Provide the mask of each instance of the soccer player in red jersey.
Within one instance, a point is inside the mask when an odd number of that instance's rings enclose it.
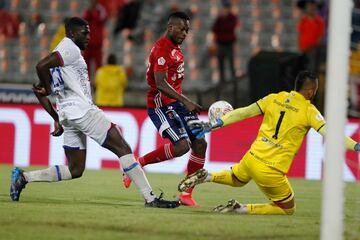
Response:
[[[147,95],[148,114],[162,137],[169,139],[171,143],[164,144],[157,149],[139,158],[139,162],[142,166],[163,161],[181,156],[186,153],[191,149],[191,153],[189,161],[187,165],[187,174],[190,175],[199,169],[203,168],[207,144],[204,138],[198,140],[188,127],[187,121],[198,119],[197,113],[201,111],[202,107],[182,94],[182,83],[184,79],[184,57],[180,46],[187,36],[189,29],[189,17],[183,12],[174,12],[169,16],[165,35],[160,38],[155,44],[150,53],[147,74],[147,81],[150,88]],[[180,194],[180,202],[184,205],[196,207],[198,206],[192,197],[192,188],[187,191]],[[129,187],[130,183],[130,179],[124,174],[124,183],[125,187]]]

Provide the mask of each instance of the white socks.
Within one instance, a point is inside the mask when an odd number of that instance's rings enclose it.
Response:
[[[70,172],[68,166],[62,165],[55,165],[57,166],[52,166],[46,169],[33,171],[25,172],[23,172],[24,177],[27,182],[55,182],[64,180],[68,180],[72,179],[71,173]]]
[[[155,198],[156,197],[153,193],[150,185],[142,169],[139,164],[135,159],[135,158],[133,154],[128,154],[121,157],[120,158],[120,163],[123,170],[131,179],[135,184],[139,190],[143,195],[147,203],[148,202],[152,202]]]
[[[153,193],[150,185],[142,169],[139,164],[135,159],[134,154],[123,155],[119,160],[122,167],[124,171],[131,179],[145,198],[146,202],[152,202],[156,197]],[[68,180],[73,179],[70,172],[68,166],[62,165],[55,165],[57,166],[52,166],[46,169],[26,172],[22,172],[27,182],[55,182],[64,180]]]

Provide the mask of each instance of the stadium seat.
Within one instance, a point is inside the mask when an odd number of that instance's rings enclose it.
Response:
[[[178,0],[172,1],[160,0],[158,1],[144,1],[137,28],[132,32],[137,34],[134,42],[127,38],[130,33],[126,30],[120,35],[113,37],[113,21],[108,21],[105,31],[104,44],[104,59],[111,51],[120,57],[120,62],[130,69],[129,84],[135,83],[132,87],[138,87],[140,91],[144,91],[146,84],[145,78],[147,58],[153,43],[162,32],[159,29],[158,21],[160,17],[153,17],[164,15],[172,2],[176,3],[181,10],[190,9],[195,13],[192,17],[191,30],[187,40],[182,47],[185,55],[189,80],[191,84],[187,87],[201,86],[194,82],[200,81],[203,85],[203,80],[214,82],[218,81],[218,73],[211,29],[213,23],[222,8],[220,0],[205,1],[201,0]],[[88,5],[88,0],[70,0],[66,1],[58,0],[31,0],[27,1],[13,0],[9,3],[11,11],[19,13],[24,19],[19,28],[19,37],[6,44],[6,58],[0,58],[0,71],[13,72],[13,80],[17,82],[30,83],[35,75],[34,64],[48,52],[50,41],[64,17],[80,15]],[[300,15],[293,1],[268,0],[270,1],[256,0],[245,1],[241,0],[233,0],[234,10],[238,14],[240,23],[236,31],[238,41],[235,50],[235,62],[238,73],[245,72],[248,61],[254,52],[264,49],[277,49],[292,50],[297,49],[296,24]],[[44,19],[44,24],[39,24],[36,36],[30,35],[27,19],[35,12],[39,12]],[[6,74],[0,74],[0,81],[7,81]],[[0,37],[0,47],[3,44]],[[21,61],[15,60],[20,57]]]

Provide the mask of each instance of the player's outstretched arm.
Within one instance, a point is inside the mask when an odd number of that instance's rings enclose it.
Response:
[[[59,56],[57,52],[54,52],[40,60],[36,66],[36,71],[40,81],[41,85],[44,87],[46,96],[51,94],[51,85],[50,87],[51,80],[50,69],[56,67],[62,66],[62,61]]]
[[[345,137],[345,145],[348,150],[357,151],[355,152],[360,152],[360,144],[351,138],[346,136]],[[324,138],[326,134],[326,126],[322,126],[324,127],[321,127],[318,131]]]
[[[222,117],[221,116],[221,120],[223,121],[223,126],[226,126],[242,120],[262,114],[262,112],[256,102],[245,107],[234,109],[235,110],[229,112]]]
[[[188,125],[193,133],[195,134],[198,139],[204,137],[206,133],[208,133],[215,129],[217,129],[221,127],[226,126],[239,121],[262,114],[262,113],[259,107],[256,103],[254,103],[246,107],[240,108],[238,108],[229,112],[223,116],[219,119],[217,119],[215,123],[206,122],[198,120],[193,120],[188,122]]]

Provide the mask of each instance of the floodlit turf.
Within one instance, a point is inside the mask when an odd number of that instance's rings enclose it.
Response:
[[[92,171],[87,170],[81,179],[66,182],[54,183],[36,183],[28,184],[21,196],[20,202],[16,203],[10,201],[9,196],[10,166],[0,165],[0,239],[134,239],[225,239],[319,239],[320,215],[320,203],[321,183],[317,181],[307,181],[295,179],[290,179],[296,193],[297,211],[294,216],[248,216],[232,214],[219,214],[211,212],[212,207],[218,204],[224,203],[231,198],[235,198],[243,202],[262,202],[267,201],[252,183],[242,189],[212,184],[205,184],[197,187],[194,195],[201,207],[196,209],[183,206],[177,209],[152,209],[144,208],[144,202],[133,185],[130,189],[123,189],[120,172],[114,170]],[[346,188],[345,217],[345,239],[360,239],[360,182],[347,184]],[[165,191],[165,197],[173,199],[177,196],[176,187],[182,176],[178,175],[158,174],[147,174],[154,189],[158,194],[160,188]]]

